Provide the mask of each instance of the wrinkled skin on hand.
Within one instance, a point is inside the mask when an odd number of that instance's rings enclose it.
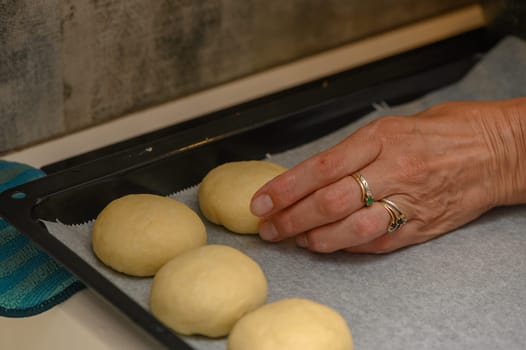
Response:
[[[452,102],[439,105],[412,116],[393,116],[381,118],[363,127],[335,146],[306,160],[266,184],[254,195],[251,206],[252,213],[263,218],[260,228],[260,236],[267,241],[279,241],[293,236],[298,246],[317,252],[332,252],[343,249],[350,252],[383,253],[427,241],[468,223],[495,206],[526,203],[526,98],[502,101],[486,102]],[[387,227],[391,219],[383,204],[378,201],[383,198],[388,198],[397,204],[407,217],[407,223],[394,232],[387,234]],[[350,175],[360,172],[367,180],[376,201],[371,207],[364,207],[358,182]]]

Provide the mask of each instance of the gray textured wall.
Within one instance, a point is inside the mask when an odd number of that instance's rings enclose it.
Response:
[[[115,0],[0,0],[0,153],[76,130],[221,83],[395,27],[475,2],[471,0],[376,0],[372,1],[330,0],[289,0],[285,1],[251,0],[177,0],[173,1]]]
[[[60,26],[56,26],[61,17],[58,2],[42,1],[1,1],[0,6],[0,151],[8,150],[17,146],[24,145],[66,131],[63,122],[62,76],[61,67],[62,63]]]

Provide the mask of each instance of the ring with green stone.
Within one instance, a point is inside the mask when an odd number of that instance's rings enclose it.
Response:
[[[371,206],[374,202],[374,198],[371,190],[368,183],[361,173],[357,173],[352,174],[352,175],[359,185],[361,189],[362,195],[362,202],[363,200],[365,206]]]

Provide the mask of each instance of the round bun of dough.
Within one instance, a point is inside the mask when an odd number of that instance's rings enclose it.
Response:
[[[187,335],[198,334],[210,337],[219,337],[227,335],[235,323],[245,314],[264,304],[267,296],[267,283],[264,273],[256,262],[241,252],[228,246],[220,245],[208,245],[184,253],[176,257],[162,267],[153,279],[150,297],[150,308],[153,314],[162,322],[170,328],[179,333]]]
[[[132,276],[153,276],[161,266],[175,256],[187,250],[205,245],[207,238],[205,226],[197,214],[184,204],[176,200],[161,196],[148,194],[133,194],[116,199],[107,205],[100,213],[96,219],[92,234],[92,245],[95,255],[105,264],[115,270]]]
[[[228,339],[228,350],[328,350],[353,350],[352,335],[345,321],[339,313],[328,307],[306,299],[296,298],[289,298],[268,304],[244,316],[233,328]]]
[[[199,205],[204,216],[213,223],[223,226],[232,232],[244,234],[257,234],[260,219],[250,212],[250,202],[252,197],[258,189],[270,180],[287,169],[277,164],[266,161],[241,161],[223,164],[211,170],[204,178],[199,188]]]

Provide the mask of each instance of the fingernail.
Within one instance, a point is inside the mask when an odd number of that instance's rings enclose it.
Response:
[[[302,248],[306,248],[308,247],[308,243],[307,238],[305,235],[301,235],[296,237],[296,242],[297,246],[301,247]]]
[[[266,194],[264,194],[257,197],[252,201],[251,206],[251,210],[254,215],[258,216],[262,216],[271,211],[273,207],[273,202],[270,196]]]
[[[273,240],[277,238],[278,237],[278,233],[275,227],[271,222],[268,221],[261,224],[259,232],[260,237],[265,240]]]

